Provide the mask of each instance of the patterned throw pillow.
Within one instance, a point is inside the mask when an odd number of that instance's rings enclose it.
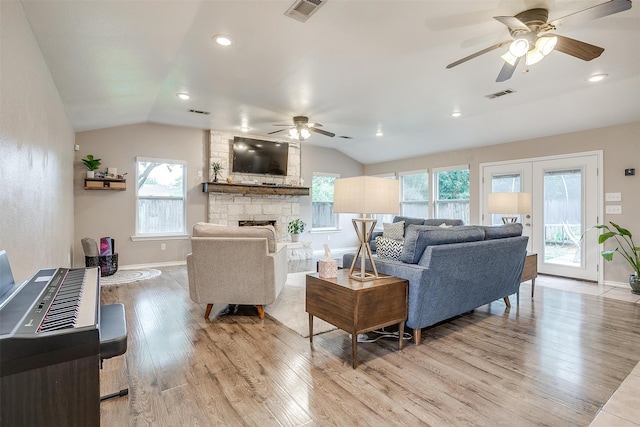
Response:
[[[383,223],[383,237],[389,239],[398,240],[402,240],[404,237],[404,226],[405,222],[403,221],[393,223]]]
[[[376,244],[376,253],[379,258],[385,258],[390,259],[399,260],[401,255],[404,242],[403,240],[396,240],[387,238],[382,236],[378,236],[375,240]]]

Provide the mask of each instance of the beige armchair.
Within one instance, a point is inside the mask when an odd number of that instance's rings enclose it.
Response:
[[[205,318],[208,318],[214,303],[253,305],[257,307],[260,318],[264,318],[263,306],[273,303],[282,290],[287,279],[287,254],[286,247],[277,248],[275,229],[271,226],[245,227],[219,225],[200,222],[194,225],[191,241],[192,253],[187,256],[187,263],[190,297],[195,303],[207,303]]]

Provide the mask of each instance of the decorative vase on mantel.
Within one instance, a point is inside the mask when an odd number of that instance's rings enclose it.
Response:
[[[636,294],[640,295],[640,276],[637,274],[631,274],[629,278],[629,282],[631,287],[631,293]]]

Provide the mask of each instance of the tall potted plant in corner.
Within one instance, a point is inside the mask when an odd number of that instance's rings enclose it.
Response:
[[[606,261],[612,261],[614,254],[618,251],[631,266],[634,272],[630,275],[629,280],[631,288],[631,292],[635,294],[640,294],[640,248],[635,245],[632,234],[630,231],[610,221],[612,228],[607,225],[596,225],[595,228],[606,230],[606,232],[600,234],[598,240],[600,245],[611,238],[615,239],[618,247],[600,252]]]
[[[92,154],[88,154],[85,159],[82,159],[82,161],[87,168],[88,169],[87,174],[87,178],[94,178],[95,176],[95,170],[97,170],[101,164],[101,159],[96,159]]]
[[[288,231],[291,235],[291,239],[293,243],[298,241],[298,235],[304,231],[306,225],[301,219],[297,218],[297,219],[293,220],[288,223]]]

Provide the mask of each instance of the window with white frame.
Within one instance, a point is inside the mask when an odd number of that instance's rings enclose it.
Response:
[[[377,221],[375,229],[383,230],[383,224],[392,222],[395,215],[391,214],[375,214],[374,217]],[[388,174],[384,174],[374,175],[372,176],[385,178],[390,179],[396,179],[395,173],[390,173]],[[399,199],[397,203],[400,203]]]
[[[334,184],[335,180],[340,178],[340,174],[320,173],[314,172],[312,178],[312,186],[311,190],[312,202],[312,230],[334,230],[338,229],[338,216],[333,212],[334,198]]]
[[[182,235],[186,234],[186,162],[179,160],[174,160],[140,157],[136,157],[136,164],[136,236],[161,236]]]
[[[401,193],[400,209],[401,215],[411,217],[424,218],[428,218],[429,206],[429,175],[427,171],[415,171],[413,172],[405,172],[400,174],[400,195]]]
[[[433,170],[434,190],[434,218],[459,219],[463,220],[466,225],[470,220],[470,207],[469,203],[470,193],[470,188],[469,169],[468,165],[437,169]]]

